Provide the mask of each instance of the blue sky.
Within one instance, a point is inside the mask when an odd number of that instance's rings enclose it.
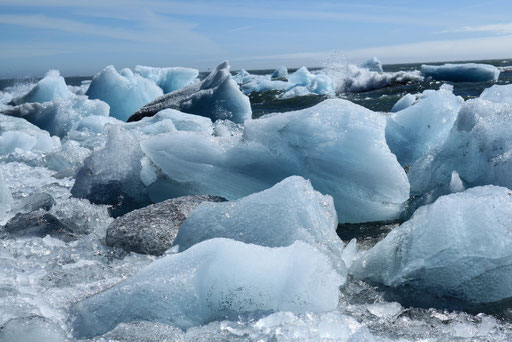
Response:
[[[119,68],[139,64],[155,66],[185,66],[207,70],[227,58],[234,69],[273,68],[283,64],[291,67],[306,66],[320,66],[330,59],[343,57],[355,64],[375,55],[385,63],[418,62],[501,58],[512,58],[512,0],[422,1],[269,1],[265,0],[247,1],[84,0],[80,1],[57,0],[0,0],[0,77],[41,75],[51,68],[59,69],[64,75],[92,75],[110,63]]]

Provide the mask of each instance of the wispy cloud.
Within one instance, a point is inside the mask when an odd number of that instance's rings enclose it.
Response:
[[[499,34],[512,34],[512,23],[501,23],[499,24],[494,24],[474,26],[464,26],[459,28],[448,30],[442,31],[443,33],[448,32],[483,32]]]

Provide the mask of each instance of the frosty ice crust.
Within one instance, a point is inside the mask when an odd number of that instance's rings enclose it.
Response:
[[[511,277],[512,263],[512,191],[506,188],[489,185],[469,189],[465,191],[441,197],[433,204],[421,207],[416,211],[411,219],[392,231],[387,236],[352,265],[350,271],[355,277],[394,288],[398,291],[402,300],[415,306],[437,306],[453,308],[459,308],[508,300],[512,297]]]
[[[431,77],[437,80],[456,82],[475,82],[494,81],[498,80],[500,70],[493,65],[472,63],[466,63],[462,64],[446,64],[438,66],[432,65],[421,65],[421,73],[426,77]]]
[[[119,323],[137,320],[148,320],[170,324],[182,328],[186,328],[225,318],[236,318],[241,314],[249,312],[271,312],[275,311],[308,312],[320,312],[334,310],[338,304],[339,287],[342,283],[341,278],[331,266],[327,258],[313,247],[303,242],[297,242],[288,247],[272,248],[248,244],[227,239],[212,239],[196,245],[184,252],[167,256],[154,262],[133,277],[110,289],[77,303],[72,310],[74,333],[77,337],[93,337],[111,330]]]

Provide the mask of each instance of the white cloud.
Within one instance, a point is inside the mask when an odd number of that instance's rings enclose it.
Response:
[[[512,23],[503,23],[499,24],[482,25],[476,26],[464,26],[460,28],[449,30],[441,31],[444,32],[488,32],[502,34],[512,34]]]

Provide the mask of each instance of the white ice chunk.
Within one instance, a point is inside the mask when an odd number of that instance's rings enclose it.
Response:
[[[167,108],[174,109],[184,112],[207,117],[214,121],[227,119],[237,123],[243,123],[246,119],[250,119],[252,113],[249,98],[241,92],[238,85],[232,78],[229,63],[226,61],[217,66],[202,82],[193,84],[177,91],[167,94],[139,109],[134,115],[130,117],[130,121],[136,121],[148,116],[152,116],[162,110]]]
[[[437,91],[427,90],[419,97],[419,101],[413,105],[387,117],[386,135],[386,139],[391,151],[395,154],[402,165],[411,165],[418,159],[444,143],[457,117],[457,115],[464,101],[461,97],[456,96],[450,91],[443,89]]]
[[[376,57],[374,57],[366,61],[359,66],[362,68],[370,70],[368,71],[379,72],[383,72],[382,62]]]
[[[180,228],[173,245],[179,245],[181,251],[190,247],[202,241],[213,238],[227,238],[268,247],[277,247],[288,246],[297,241],[304,241],[318,248],[328,256],[342,275],[346,272],[345,266],[341,260],[343,248],[343,243],[336,233],[338,221],[331,196],[325,196],[314,190],[309,181],[297,176],[287,178],[269,189],[231,202],[203,202],[194,210]]]
[[[314,74],[310,72],[306,67],[302,67],[288,76],[288,82],[294,86],[291,87],[304,87],[308,89],[310,93],[321,95],[332,95],[335,93],[336,85],[334,81],[330,77],[325,74],[321,73]]]
[[[95,75],[86,93],[90,99],[99,99],[109,104],[110,108],[110,115],[120,120],[125,121],[136,111],[140,108],[163,94],[162,89],[155,84],[152,80],[147,79],[135,74],[128,69],[123,69],[120,73],[111,65],[106,67],[103,71]]]
[[[461,179],[460,178],[460,177],[456,171],[453,171],[452,173],[449,187],[451,192],[453,193],[457,192],[461,192],[465,190],[465,188]]]
[[[146,320],[171,324],[178,327],[187,328],[221,319],[236,319],[241,314],[281,311],[289,311],[297,313],[330,311],[337,308],[341,278],[333,269],[325,256],[306,243],[297,242],[288,247],[276,248],[263,247],[226,239],[212,239],[196,245],[184,252],[166,256],[154,262],[131,278],[112,288],[79,302],[72,310],[75,317],[73,324],[76,337],[91,337],[102,334],[112,329],[119,323],[137,320]]]
[[[391,110],[391,112],[397,112],[407,108],[413,105],[417,100],[417,96],[413,94],[406,94],[396,102],[393,106]]]
[[[5,184],[3,175],[0,172],[0,224],[2,221],[2,219],[5,214],[9,211],[11,203],[13,202],[13,200],[11,192],[8,186]]]
[[[411,190],[416,194],[422,194],[438,188],[448,186],[450,182],[452,171],[456,171],[464,183],[469,187],[480,185],[493,184],[512,188],[512,179],[510,175],[512,171],[512,104],[492,102],[480,99],[472,99],[465,102],[461,109],[445,143],[436,151],[418,160],[410,169],[408,174],[411,184]]]
[[[142,150],[166,176],[168,180],[162,178],[149,190],[153,197],[162,200],[161,196],[175,197],[187,194],[214,194],[230,199],[236,199],[269,188],[290,175],[299,175],[311,180],[314,188],[323,193],[333,196],[340,222],[363,222],[395,219],[402,210],[402,205],[409,197],[409,186],[406,174],[389,149],[385,140],[385,117],[346,100],[330,99],[310,108],[298,111],[267,115],[257,120],[246,121],[242,142],[237,135],[231,139],[200,136],[191,132],[179,132],[151,137],[141,142]]]
[[[485,89],[480,96],[481,99],[490,101],[498,103],[505,103],[512,104],[512,84],[508,84],[506,85],[494,85],[489,88]]]
[[[512,298],[512,193],[509,189],[493,186],[484,186],[441,197],[433,204],[422,207],[416,211],[411,219],[392,231],[382,240],[352,265],[351,272],[358,278],[378,283],[401,290],[403,295],[408,296],[422,305],[436,305],[436,299],[442,297],[471,304],[488,303]]]
[[[48,102],[40,103],[26,103],[4,111],[5,114],[23,118],[42,129],[46,130],[52,135],[63,137],[73,128],[71,127],[87,116],[109,116],[109,105],[102,101],[98,100],[90,100],[85,96],[80,96],[72,94],[65,98],[58,98]]]
[[[421,65],[421,73],[426,77],[432,77],[433,79],[454,82],[478,82],[497,81],[500,73],[499,69],[492,65],[471,63],[466,63],[462,64],[445,64],[437,66],[438,65]]]
[[[58,70],[49,70],[43,79],[40,80],[29,92],[22,96],[14,98],[13,101],[16,104],[20,104],[32,102],[37,102],[41,103],[44,102],[51,101],[58,98],[65,98],[73,94],[68,88],[63,77],[60,74]]]
[[[288,70],[285,66],[281,66],[275,70],[274,71],[271,75],[271,78],[287,78],[288,76]]]
[[[197,69],[178,67],[168,67],[162,68],[137,65],[135,68],[135,72],[139,74],[143,77],[152,80],[163,90],[164,94],[183,88],[189,85],[198,77],[199,73]]]

